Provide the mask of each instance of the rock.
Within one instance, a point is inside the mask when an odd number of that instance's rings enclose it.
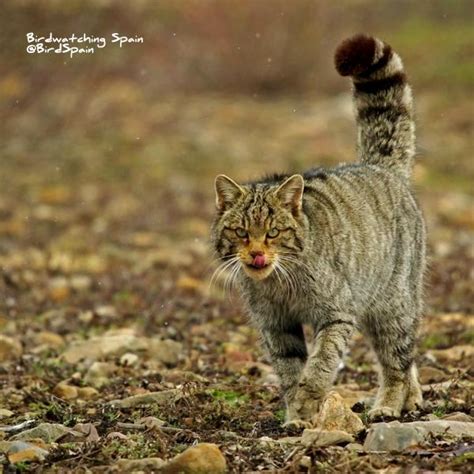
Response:
[[[69,385],[64,381],[59,383],[55,386],[53,390],[53,394],[62,399],[66,400],[70,400],[74,399],[78,397],[78,388],[75,386]]]
[[[330,391],[322,403],[320,411],[313,419],[316,428],[327,431],[341,431],[356,434],[364,429],[364,425],[360,418],[356,415],[344,401],[342,397],[336,391]]]
[[[442,371],[433,367],[426,366],[419,368],[419,378],[421,384],[427,384],[441,382],[446,380],[449,376]]]
[[[78,389],[78,396],[80,399],[87,400],[95,398],[99,395],[99,391],[92,387],[81,387],[79,388]]]
[[[443,416],[442,419],[445,420],[452,421],[469,422],[473,422],[474,418],[473,417],[461,412],[455,412]]]
[[[79,292],[80,291],[84,291],[88,289],[92,286],[92,281],[90,277],[86,275],[73,275],[70,279],[70,284],[73,289]]]
[[[94,362],[89,368],[84,378],[84,382],[90,385],[95,388],[100,388],[110,383],[111,375],[115,372],[116,368],[115,364],[104,362]]]
[[[364,452],[364,448],[362,444],[358,443],[350,443],[343,447],[347,450],[352,451],[359,453],[360,453]]]
[[[0,335],[0,363],[2,362],[19,358],[23,352],[22,345],[16,340],[12,338],[2,335]]]
[[[46,457],[48,455],[48,451],[40,447],[30,443],[26,443],[22,441],[15,441],[10,443],[7,452],[9,462],[13,464],[21,462],[32,461],[43,461]]]
[[[9,410],[0,408],[0,419],[9,418],[13,416],[14,414],[15,413]]]
[[[120,357],[120,365],[128,367],[133,367],[137,365],[139,361],[139,357],[136,354],[132,353],[126,353]]]
[[[182,344],[176,341],[168,339],[164,339],[140,337],[127,330],[127,331],[108,333],[102,336],[72,343],[62,354],[62,358],[70,364],[74,364],[83,359],[93,360],[94,361],[112,356],[121,356],[127,353],[143,352],[147,354],[153,359],[169,365],[176,365],[179,360],[182,353]]]
[[[334,430],[330,431],[318,429],[305,429],[302,434],[301,443],[307,447],[311,446],[316,447],[321,447],[341,444],[342,443],[350,443],[354,441],[354,437],[350,434],[346,432],[338,430]]]
[[[167,463],[160,458],[146,458],[142,459],[121,459],[114,465],[118,468],[119,472],[133,472],[137,473],[154,472],[162,472],[161,468]]]
[[[379,423],[373,424],[369,430],[363,448],[367,451],[377,451],[400,452],[410,447],[416,446],[424,441],[424,436],[423,431],[416,428],[417,427],[402,425],[399,421],[388,423]]]
[[[208,382],[208,379],[194,372],[190,371],[184,371],[176,369],[174,369],[164,372],[164,379],[168,382],[172,383],[175,385],[181,384],[187,382],[193,382],[204,383]]]
[[[160,468],[160,472],[164,474],[224,474],[226,471],[226,461],[223,455],[217,445],[209,443],[201,443],[187,449]]]
[[[148,393],[131,396],[120,400],[113,400],[108,403],[114,407],[121,408],[127,408],[150,404],[161,404],[166,403],[170,401],[174,401],[178,400],[181,396],[181,391],[175,389],[171,389],[158,392],[148,392]]]
[[[35,340],[36,344],[43,346],[48,348],[59,349],[63,347],[65,343],[64,339],[58,334],[48,331],[43,331],[36,334]]]
[[[105,335],[101,337],[95,337],[87,340],[74,342],[69,347],[62,355],[65,361],[73,365],[83,359],[96,360],[104,358],[108,356],[119,356],[131,350],[146,350],[148,346],[148,342],[146,338],[142,338],[129,334],[123,334],[119,335]]]
[[[56,302],[62,302],[70,296],[70,289],[68,280],[62,276],[52,278],[49,282],[49,294],[50,298]]]
[[[115,307],[111,305],[104,305],[96,307],[94,312],[99,316],[105,318],[113,319],[117,317],[117,311]]]
[[[161,427],[165,425],[164,421],[158,418],[151,416],[141,418],[138,422],[138,423],[145,426],[147,430],[155,430],[159,431]]]
[[[375,396],[372,392],[359,390],[355,390],[341,385],[334,387],[334,391],[335,391],[341,395],[347,405],[351,407],[357,403],[365,404],[365,401]]]
[[[79,423],[75,425],[73,429],[75,432],[83,434],[85,441],[89,442],[93,442],[97,441],[101,438],[100,437],[94,424],[90,423]]]
[[[474,356],[474,345],[465,344],[456,346],[446,349],[433,350],[429,351],[437,360],[449,362],[456,362],[462,359],[472,357]]]
[[[176,365],[179,361],[182,355],[183,347],[181,343],[170,339],[161,340],[159,339],[150,339],[148,349],[148,351],[150,358],[157,360],[166,364],[172,366]]]
[[[22,432],[15,435],[10,438],[13,441],[17,440],[26,441],[36,439],[40,439],[47,443],[51,443],[56,441],[65,435],[71,432],[72,430],[60,424],[46,423],[41,423],[41,424],[31,429]]]
[[[428,421],[417,421],[408,423],[404,423],[404,426],[412,427],[421,430],[425,435],[438,434],[443,434],[448,437],[460,438],[464,436],[469,437],[474,437],[474,422],[452,421],[454,420],[438,419],[440,420]]]

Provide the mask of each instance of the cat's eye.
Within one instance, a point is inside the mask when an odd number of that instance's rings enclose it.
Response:
[[[274,238],[278,236],[279,234],[279,230],[276,228],[272,228],[267,232],[267,236],[271,238]]]
[[[237,228],[235,231],[236,235],[240,238],[244,238],[247,237],[247,231],[245,229],[241,228]]]

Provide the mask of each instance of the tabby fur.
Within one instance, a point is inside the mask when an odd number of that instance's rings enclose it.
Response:
[[[423,402],[414,359],[416,335],[422,309],[423,276],[425,267],[425,223],[409,183],[415,151],[415,132],[411,89],[407,83],[400,57],[386,44],[375,38],[357,35],[342,42],[335,53],[336,68],[342,76],[351,76],[358,129],[358,162],[329,169],[316,168],[300,175],[274,175],[254,182],[239,184],[222,174],[215,179],[217,213],[212,228],[212,240],[217,254],[238,284],[245,305],[262,338],[285,395],[288,422],[309,421],[317,414],[321,401],[334,382],[337,370],[353,332],[357,328],[369,339],[380,365],[380,386],[376,401],[368,415],[373,418],[383,416],[398,417],[403,409],[412,411]],[[315,336],[311,344],[306,344],[302,325],[312,326]]]

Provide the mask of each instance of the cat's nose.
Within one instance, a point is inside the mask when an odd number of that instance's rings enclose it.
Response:
[[[264,252],[260,250],[256,251],[258,250],[254,250],[250,251],[251,258],[252,257],[254,258],[258,256],[263,256],[264,254]]]

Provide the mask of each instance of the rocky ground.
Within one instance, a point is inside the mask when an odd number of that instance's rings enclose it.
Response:
[[[256,332],[248,326],[237,296],[223,291],[224,277],[209,288],[213,267],[208,245],[208,232],[213,206],[212,176],[223,171],[239,179],[272,170],[301,169],[317,163],[327,166],[352,159],[354,134],[349,98],[345,94],[331,99],[293,98],[269,101],[205,96],[169,98],[153,105],[123,80],[72,105],[67,90],[58,89],[25,105],[25,113],[11,116],[2,133],[4,156],[0,202],[0,452],[4,472],[180,472],[191,466],[204,472],[365,472],[472,471],[474,428],[472,402],[474,348],[473,343],[472,242],[474,223],[469,176],[472,171],[469,131],[473,117],[469,105],[459,99],[448,102],[425,94],[419,98],[420,156],[414,178],[429,226],[431,263],[427,279],[427,306],[420,336],[418,361],[426,406],[420,412],[405,414],[400,422],[388,420],[370,425],[364,401],[373,397],[376,384],[374,357],[361,337],[357,335],[315,429],[300,433],[282,428],[284,412],[275,376],[259,347]],[[99,123],[101,115],[107,116],[107,127],[89,126],[88,117]],[[29,141],[18,140],[18,129]]]

